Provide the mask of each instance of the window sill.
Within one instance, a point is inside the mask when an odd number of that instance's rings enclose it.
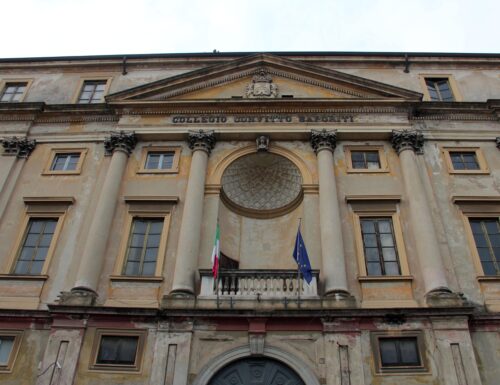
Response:
[[[408,376],[412,375],[414,376],[431,375],[432,373],[426,368],[418,369],[420,368],[417,368],[413,369],[382,369],[376,372],[374,376],[389,376],[387,375],[394,376],[392,375]]]
[[[0,274],[0,280],[17,280],[21,281],[24,280],[41,281],[45,281],[50,277],[47,275],[25,275],[5,274]]]
[[[414,277],[410,275],[404,275],[400,276],[358,276],[358,280],[361,282],[371,282],[390,281],[411,281],[415,278]]]
[[[452,175],[489,175],[491,171],[487,170],[449,170],[449,174]]]
[[[110,278],[111,281],[118,281],[139,282],[161,282],[165,279],[163,277],[153,276],[135,276],[115,275],[111,275]]]
[[[360,173],[364,174],[368,173],[369,174],[373,173],[376,174],[385,173],[389,173],[389,169],[351,169],[349,168],[346,170],[347,174],[355,174]]]
[[[49,171],[45,172],[42,172],[41,176],[45,176],[62,175],[79,175],[82,173],[79,171]]]
[[[164,169],[159,170],[147,169],[142,169],[137,171],[137,174],[178,174],[179,171],[175,169],[168,169],[162,170]]]
[[[477,276],[477,280],[481,282],[500,282],[500,275],[490,275],[484,276]]]

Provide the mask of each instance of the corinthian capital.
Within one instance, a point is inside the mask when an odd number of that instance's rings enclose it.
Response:
[[[316,153],[322,149],[330,149],[332,152],[336,147],[336,141],[337,135],[335,130],[328,130],[324,129],[320,130],[316,130],[312,129],[311,132],[311,144],[313,148]]]
[[[105,139],[104,144],[105,150],[108,155],[110,155],[116,150],[125,152],[128,156],[132,152],[137,142],[136,136],[134,132],[129,132],[122,131],[115,133],[111,133],[110,136]]]
[[[19,158],[28,158],[28,157],[34,149],[36,144],[36,140],[31,140],[25,137],[20,138],[13,136],[15,137],[5,138],[1,140],[1,141],[4,148],[5,154],[15,156]]]
[[[209,130],[205,131],[200,129],[195,131],[189,131],[188,138],[189,148],[193,150],[201,150],[205,151],[209,154],[214,147],[216,142],[215,135],[213,130]]]
[[[414,151],[417,153],[422,153],[423,150],[424,138],[422,133],[416,130],[408,130],[405,129],[401,130],[392,130],[391,143],[393,147],[399,155],[403,150],[409,149]]]

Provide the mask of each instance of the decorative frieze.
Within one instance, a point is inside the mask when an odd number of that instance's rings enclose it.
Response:
[[[130,155],[134,148],[137,142],[136,136],[134,132],[129,132],[121,131],[116,133],[111,133],[110,136],[105,139],[104,144],[105,150],[107,155],[111,155],[116,150],[125,152],[128,155]]]
[[[401,130],[393,130],[391,138],[391,144],[399,155],[403,150],[410,149],[414,151],[419,154],[423,152],[424,137],[422,133],[416,130],[408,130],[405,129]]]
[[[316,153],[322,149],[326,148],[333,151],[336,147],[336,143],[337,137],[336,130],[329,130],[323,129],[321,130],[311,130],[311,144],[313,148]]]
[[[205,131],[200,129],[195,131],[189,131],[188,138],[189,148],[193,150],[201,150],[205,151],[209,154],[214,147],[216,142],[215,134],[213,130],[209,130]]]
[[[4,154],[9,155],[15,156],[19,158],[28,158],[31,153],[34,149],[36,145],[36,140],[32,140],[25,137],[21,138],[15,136],[10,138],[5,138],[1,140],[2,144],[4,148]]]

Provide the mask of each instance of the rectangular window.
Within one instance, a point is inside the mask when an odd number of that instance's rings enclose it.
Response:
[[[480,168],[479,163],[477,159],[476,153],[473,151],[463,151],[465,152],[458,151],[450,152],[450,156],[451,160],[454,170],[479,170]]]
[[[362,151],[352,150],[351,155],[352,169],[380,169],[381,167],[379,155],[379,151]]]
[[[157,173],[161,174],[176,173],[179,171],[179,164],[181,149],[181,147],[167,146],[147,146],[142,148],[142,156],[140,169],[136,172],[140,174],[152,174]]]
[[[40,275],[47,257],[56,228],[58,222],[58,218],[30,218],[27,227],[12,273],[22,275]]]
[[[363,247],[365,259],[367,275],[400,275],[401,271],[399,261],[392,220],[389,216],[382,218],[360,218]]]
[[[13,366],[19,347],[22,335],[22,331],[4,330],[6,331],[0,331],[0,372],[10,372]]]
[[[448,78],[437,78],[431,77],[433,78],[425,78],[425,81],[429,95],[431,101],[455,101],[450,84],[450,83]]]
[[[4,88],[0,97],[0,102],[21,102],[27,87],[27,82],[9,82],[5,84]]]
[[[463,148],[459,147],[443,147],[444,156],[448,167],[449,174],[488,174],[489,172],[485,159],[480,148],[476,147]]]
[[[139,371],[141,366],[142,354],[146,335],[146,331],[142,330],[133,330],[129,331],[115,330],[97,330],[92,351],[92,359],[90,369],[114,370],[129,371]]]
[[[386,332],[375,332],[371,334],[372,345],[376,372],[385,374],[409,372],[426,372],[427,370],[424,353],[424,349],[423,334],[418,331],[399,331],[396,335],[392,335]]]
[[[132,227],[128,243],[126,259],[125,265],[123,271],[123,275],[136,276],[155,276],[159,249],[163,230],[164,218],[133,218]]]
[[[484,274],[485,275],[500,275],[500,220],[497,218],[469,218],[471,228],[475,244]]]
[[[78,153],[56,153],[53,160],[50,170],[55,171],[72,171],[76,170],[79,163],[81,153],[77,152]]]
[[[106,89],[107,84],[107,80],[87,80],[83,82],[83,84],[77,103],[82,104],[101,103],[103,99],[104,93]]]
[[[172,169],[175,155],[175,151],[168,151],[164,152],[148,152],[146,159],[146,162],[144,168],[148,170],[163,170]]]

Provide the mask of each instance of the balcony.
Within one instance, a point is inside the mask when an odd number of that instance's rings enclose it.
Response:
[[[319,274],[319,270],[313,270],[313,279],[309,285],[301,278],[299,283],[296,270],[221,270],[217,291],[216,290],[211,270],[200,270],[201,280],[200,298],[214,298],[238,300],[240,299],[259,300],[274,299],[272,300],[298,299],[319,299],[317,286]]]

